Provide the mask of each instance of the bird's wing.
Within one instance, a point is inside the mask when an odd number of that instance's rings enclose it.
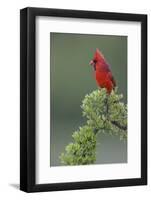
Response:
[[[116,82],[111,72],[108,73],[110,80],[112,81],[114,88],[116,86]]]

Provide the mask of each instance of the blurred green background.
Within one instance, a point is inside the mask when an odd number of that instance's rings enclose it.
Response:
[[[51,116],[51,126],[50,140],[51,144],[50,155],[50,166],[60,166],[59,154],[64,151],[66,145],[73,141],[71,136],[73,132],[77,130],[79,126],[82,126],[86,120],[82,116],[82,111],[80,106],[86,94],[90,93],[98,88],[95,81],[93,68],[88,64],[93,57],[96,48],[99,48],[105,57],[110,66],[118,87],[118,91],[124,95],[123,101],[127,104],[127,36],[95,35],[78,34],[62,33],[50,33],[50,69],[51,85],[50,83],[51,90],[50,94],[51,106],[50,110]],[[127,142],[120,141],[119,137],[106,134],[104,135],[98,135],[97,156],[96,164],[111,163],[122,163],[127,162]]]

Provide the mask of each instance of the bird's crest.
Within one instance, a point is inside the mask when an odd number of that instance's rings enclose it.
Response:
[[[95,53],[94,56],[93,60],[99,61],[104,65],[108,67],[109,67],[109,65],[105,59],[104,55],[101,53],[101,51],[97,48]]]

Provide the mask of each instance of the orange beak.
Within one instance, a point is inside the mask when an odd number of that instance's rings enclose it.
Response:
[[[93,66],[94,70],[96,70],[96,68],[95,64],[93,60],[91,60],[89,64],[92,66]]]
[[[93,65],[94,63],[94,61],[92,59],[89,64],[89,65]]]

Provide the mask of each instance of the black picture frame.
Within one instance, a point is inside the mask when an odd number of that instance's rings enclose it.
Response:
[[[108,12],[103,12],[68,10],[59,9],[37,8],[28,7],[28,8],[21,9],[20,14],[20,190],[27,192],[38,192],[49,191],[81,189],[115,187],[127,186],[140,185],[147,185],[147,15],[139,14],[114,13]],[[35,156],[36,152],[35,147],[35,103],[36,99],[35,90],[35,73],[36,69],[35,62],[35,20],[37,16],[44,16],[65,17],[72,18],[95,19],[128,21],[133,22],[141,22],[141,178],[124,179],[116,180],[102,180],[98,181],[76,182],[64,183],[42,184],[36,184],[35,180],[36,178],[36,169]]]

